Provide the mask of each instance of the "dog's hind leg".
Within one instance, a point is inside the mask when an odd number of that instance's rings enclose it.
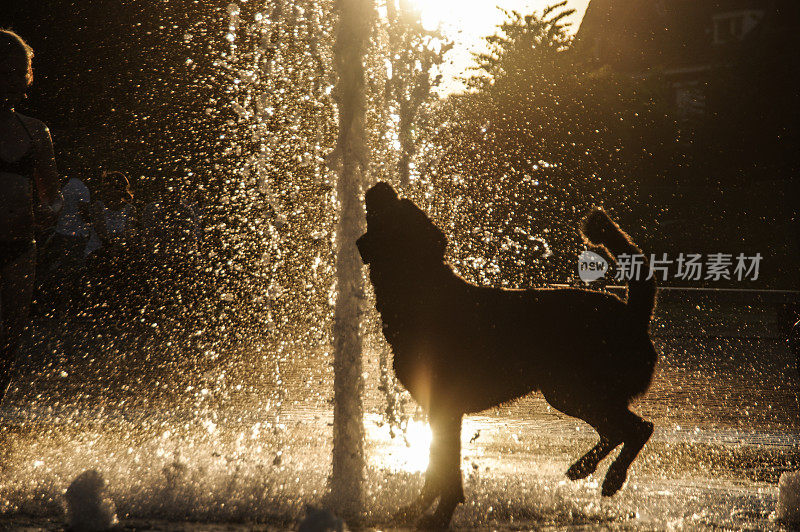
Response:
[[[652,434],[653,430],[653,424],[640,418],[626,407],[621,407],[620,411],[601,417],[585,414],[576,416],[591,424],[600,435],[600,442],[571,466],[566,474],[572,481],[584,478],[595,472],[600,462],[622,442],[622,451],[609,468],[602,487],[602,495],[609,496],[615,494],[623,485],[627,477],[627,471],[632,463]]]
[[[600,462],[604,459],[617,447],[623,442],[622,436],[610,426],[607,417],[593,407],[583,407],[571,412],[566,409],[561,411],[583,420],[593,427],[598,433],[600,440],[595,446],[570,466],[566,473],[567,477],[572,480],[577,480],[585,478],[595,472]]]
[[[600,462],[614,449],[621,443],[618,441],[613,441],[601,435],[600,441],[596,445],[567,469],[566,476],[571,480],[577,480],[585,478],[595,472]]]
[[[563,412],[582,419],[594,427],[601,439],[599,443],[571,466],[566,475],[573,480],[584,478],[594,472],[601,461],[621,443],[623,447],[619,455],[610,466],[602,486],[602,496],[612,496],[623,486],[630,466],[652,434],[654,424],[644,420],[629,410],[626,404],[615,401],[609,404],[618,404],[611,407],[598,396],[596,401],[592,407],[572,408],[563,408]]]
[[[595,429],[600,437],[600,442],[569,467],[565,475],[572,480],[577,480],[585,478],[594,473],[600,462],[612,451],[623,442],[623,437],[609,422],[605,406],[601,400],[597,399],[597,394],[592,393],[588,394],[591,400],[585,397],[577,398],[572,394],[560,393],[558,389],[546,389],[542,391],[549,404],[560,411],[570,416],[583,420]]]
[[[609,420],[615,432],[622,435],[623,447],[619,455],[610,466],[602,486],[602,496],[613,496],[623,485],[627,477],[627,473],[630,466],[651,436],[654,428],[652,423],[643,419],[630,411],[627,407],[623,407]]]

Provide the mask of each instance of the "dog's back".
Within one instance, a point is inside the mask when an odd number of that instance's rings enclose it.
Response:
[[[627,302],[607,293],[578,289],[507,290],[476,286],[460,278],[444,262],[444,237],[422,212],[406,200],[401,200],[397,222],[407,231],[378,244],[395,248],[395,253],[376,253],[370,265],[370,275],[376,294],[376,305],[382,316],[385,336],[395,352],[395,369],[401,382],[413,393],[419,387],[414,381],[421,367],[454,396],[464,398],[466,411],[475,412],[515,399],[554,382],[583,382],[586,389],[596,389],[599,384],[613,389],[625,404],[648,389],[656,358],[647,330],[655,300],[655,282],[651,279],[631,281]],[[641,253],[604,211],[594,211],[587,220],[583,231],[594,244],[606,246],[613,253]]]
[[[631,309],[616,296],[588,290],[562,289],[503,290],[476,286],[465,281],[449,270],[438,269],[432,276],[414,275],[405,276],[402,288],[394,284],[400,276],[381,277],[379,264],[372,268],[378,307],[382,313],[385,334],[395,353],[395,368],[401,381],[414,393],[416,387],[413,378],[421,365],[426,366],[440,387],[446,388],[451,396],[459,397],[465,412],[477,412],[515,399],[556,382],[584,382],[586,389],[595,389],[599,379],[620,394],[626,403],[647,389],[656,359],[655,353],[646,331],[631,328]]]

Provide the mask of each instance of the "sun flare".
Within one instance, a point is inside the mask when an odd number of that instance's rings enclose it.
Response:
[[[513,10],[523,13],[540,12],[548,6],[558,2],[545,0],[467,0],[409,0],[419,10],[422,26],[428,30],[440,30],[445,38],[452,41],[455,45],[442,69],[445,81],[439,92],[445,94],[462,91],[465,87],[461,78],[469,74],[468,70],[474,63],[472,54],[486,52],[485,37],[495,34],[498,26],[506,19],[503,10],[509,11]],[[577,24],[582,17],[589,0],[571,0],[567,7],[577,11],[571,19],[574,24],[573,29],[577,29]]]
[[[456,34],[462,34],[476,42],[489,35],[493,34],[497,25],[501,23],[505,17],[503,11],[517,11],[524,13],[540,12],[547,7],[558,2],[550,2],[546,0],[484,0],[409,0],[419,10],[423,26],[428,30],[443,29],[449,38],[456,38]],[[576,10],[576,14],[579,20],[586,8],[589,0],[572,0],[568,3],[567,8]]]
[[[413,473],[425,471],[428,467],[430,446],[432,439],[432,434],[429,426],[426,422],[411,420],[408,425],[404,434],[391,438],[388,426],[378,426],[371,423],[372,428],[369,432],[368,436],[376,448],[371,460],[376,467]]]
[[[457,28],[457,31],[472,33],[486,26],[487,17],[494,17],[498,10],[494,3],[480,0],[412,0],[420,11],[421,21],[424,27],[429,30],[445,27]]]

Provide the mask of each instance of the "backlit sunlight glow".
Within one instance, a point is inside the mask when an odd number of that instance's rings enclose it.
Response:
[[[367,420],[367,438],[374,447],[370,460],[373,467],[380,469],[388,469],[394,471],[403,471],[411,473],[422,472],[427,469],[429,458],[429,450],[432,439],[432,434],[429,426],[426,422],[413,420],[409,421],[404,435],[396,435],[395,438],[391,438],[388,424],[379,425],[375,422],[378,418]]]
[[[497,26],[506,19],[502,10],[509,11],[513,10],[525,13],[540,12],[548,6],[558,3],[558,0],[496,0],[495,2],[483,0],[411,0],[420,11],[422,24],[427,30],[441,29],[445,37],[453,41],[455,45],[442,69],[444,81],[440,89],[441,95],[463,91],[465,87],[464,83],[459,79],[469,74],[468,69],[473,63],[471,54],[485,51],[484,37],[494,34]],[[590,0],[569,0],[567,7],[577,12],[570,18],[575,32]]]
[[[495,3],[478,0],[413,0],[420,10],[422,24],[426,29],[431,30],[444,26],[457,28],[458,32],[474,35],[480,35],[487,27],[487,19],[496,19],[499,13],[498,7]]]

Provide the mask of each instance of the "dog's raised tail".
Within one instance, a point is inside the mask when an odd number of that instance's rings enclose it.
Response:
[[[621,255],[637,256],[641,257],[641,269],[636,276],[637,271],[631,271],[632,276],[626,276],[628,284],[627,305],[637,319],[641,319],[646,329],[649,324],[656,302],[656,285],[655,276],[650,276],[650,268],[648,259],[625,232],[601,209],[594,209],[585,220],[582,230],[584,236],[592,244],[604,247],[615,259]]]

